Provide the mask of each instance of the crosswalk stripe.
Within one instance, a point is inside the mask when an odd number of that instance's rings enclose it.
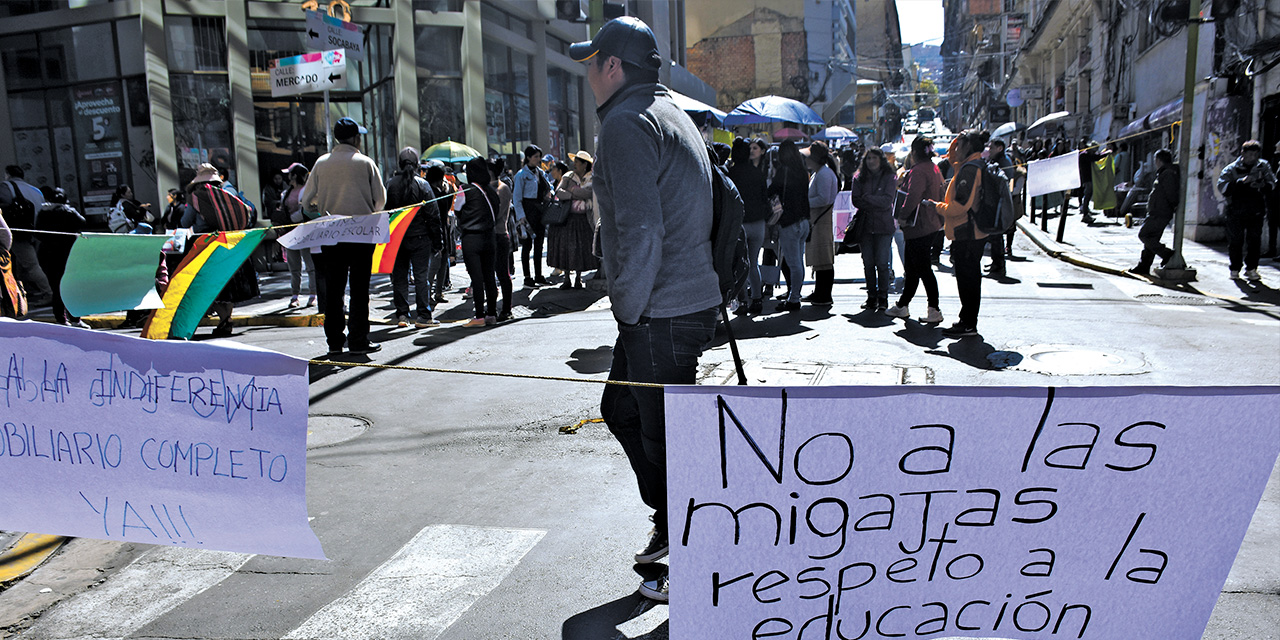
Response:
[[[76,640],[80,639],[107,640],[124,638],[233,574],[254,555],[250,554],[168,547],[159,547],[148,552],[118,572],[98,588],[60,604],[44,615],[21,637],[36,640]]]
[[[423,529],[391,558],[375,570],[348,593],[328,604],[299,627],[285,636],[286,640],[343,638],[347,640],[433,640],[455,622],[477,601],[497,586],[547,532],[539,530],[501,529],[454,525],[433,525]]]

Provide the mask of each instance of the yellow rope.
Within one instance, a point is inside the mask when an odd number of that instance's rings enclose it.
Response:
[[[566,425],[559,428],[559,432],[563,434],[574,434],[583,426],[590,423],[601,423],[605,421],[601,418],[592,418],[588,419],[579,420],[575,425]]]
[[[421,367],[405,365],[392,365],[373,363],[359,363],[314,359],[309,361],[311,364],[350,367],[364,367],[378,369],[389,369],[413,371],[515,378],[531,379],[536,380],[587,383],[662,389],[666,386],[658,383],[647,383],[616,380],[607,380],[538,375],[439,368],[431,367]]]

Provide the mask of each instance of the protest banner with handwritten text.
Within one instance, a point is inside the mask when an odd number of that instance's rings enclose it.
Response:
[[[0,529],[305,558],[324,558],[319,542],[308,525],[305,496],[306,436],[309,397],[306,361],[264,350],[234,344],[156,341],[35,322],[2,320],[0,328],[0,472],[6,479],[6,490],[0,493]]]
[[[1280,391],[1276,388],[803,388],[667,387],[666,396],[671,582],[671,638],[816,640],[945,637],[1129,640],[1136,638],[1200,638],[1280,451]]]
[[[386,243],[390,240],[389,221],[389,212],[368,215],[348,216],[326,216],[305,224],[300,225],[278,238],[277,242],[288,249],[299,249],[333,245],[339,243],[356,243],[379,244]]]

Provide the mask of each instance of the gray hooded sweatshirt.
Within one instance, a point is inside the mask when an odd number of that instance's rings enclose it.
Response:
[[[601,249],[613,312],[619,323],[635,324],[643,317],[670,318],[717,307],[720,303],[719,282],[713,267],[711,249],[712,207],[711,166],[702,137],[688,116],[673,102],[667,89],[656,83],[639,83],[623,87],[596,111],[600,120],[593,187],[600,215]]]

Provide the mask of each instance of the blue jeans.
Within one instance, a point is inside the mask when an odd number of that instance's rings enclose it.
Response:
[[[431,287],[434,262],[437,254],[433,253],[430,238],[424,235],[404,237],[396,257],[391,276],[393,291],[393,302],[398,316],[410,317],[409,288],[409,272],[412,267],[413,274],[417,315],[417,320],[429,320],[432,316],[432,298]]]
[[[805,219],[791,225],[780,228],[778,245],[782,258],[786,263],[790,276],[789,280],[790,288],[787,302],[799,302],[804,281],[804,257],[805,247],[810,227],[810,221]]]
[[[860,240],[862,252],[862,258],[868,298],[876,300],[887,300],[890,286],[893,280],[892,265],[893,239],[894,233],[886,234],[864,234]]]
[[[619,335],[615,345],[609,380],[671,384],[695,384],[699,356],[713,338],[718,311],[714,308],[671,318],[643,318],[635,325],[619,324]],[[655,388],[607,385],[602,395],[601,414],[611,432],[620,443],[635,473],[642,501],[655,510],[654,521],[659,531],[665,531],[667,526],[665,419],[663,390]]]
[[[748,287],[747,299],[758,300],[762,299],[762,280],[760,272],[760,253],[764,243],[766,230],[766,221],[762,220],[754,222],[743,223],[747,244],[747,256],[749,261],[748,278]]]

